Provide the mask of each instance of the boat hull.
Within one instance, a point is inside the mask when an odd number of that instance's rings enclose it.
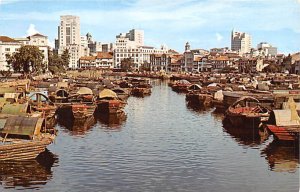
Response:
[[[270,125],[267,124],[266,126],[269,131],[273,134],[276,140],[283,141],[298,141],[299,143],[299,135],[300,127],[295,126],[293,127],[286,127],[282,126]]]

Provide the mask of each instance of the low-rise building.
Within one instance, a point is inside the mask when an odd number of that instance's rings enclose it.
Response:
[[[184,56],[181,54],[173,54],[169,57],[171,58],[171,62],[169,66],[168,64],[168,71],[175,72],[180,72],[182,69],[182,65],[184,65]]]
[[[22,45],[22,43],[12,38],[5,36],[0,36],[0,70],[4,70],[5,71],[9,70],[7,61],[6,60],[6,56],[7,54],[11,55],[19,50],[19,49]]]
[[[97,56],[84,56],[79,59],[79,64],[80,68],[84,69],[89,68],[113,68],[113,54],[110,52],[99,52],[98,51]]]
[[[221,71],[226,67],[232,66],[232,62],[229,58],[228,56],[224,56],[222,55],[211,59],[212,65],[213,70],[216,71]]]
[[[170,55],[163,53],[165,54],[151,54],[150,57],[150,70],[153,71],[159,71],[161,70],[168,71],[169,67],[169,66],[171,63],[171,59]]]

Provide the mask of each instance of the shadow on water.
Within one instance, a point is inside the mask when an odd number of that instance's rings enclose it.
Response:
[[[275,140],[269,144],[266,148],[261,151],[261,156],[264,156],[268,163],[271,171],[280,172],[296,172],[296,171],[299,166],[300,161],[299,160],[299,145],[300,144],[296,145],[293,143],[281,143]]]
[[[33,160],[15,161],[0,161],[0,184],[5,188],[28,189],[38,189],[45,185],[48,181],[52,179],[52,172],[51,168],[58,165],[58,157],[46,149],[46,151],[40,154],[37,158]]]
[[[91,117],[81,120],[83,119],[77,120],[79,119],[70,118],[58,119],[58,124],[62,126],[63,128],[62,130],[69,133],[71,135],[84,135],[96,124],[96,120],[94,116],[91,116]]]
[[[228,119],[224,118],[222,122],[224,132],[228,133],[234,140],[238,142],[238,144],[245,146],[255,147],[263,143],[268,138],[268,134],[263,130],[262,130],[255,128],[251,129],[244,127],[235,127],[230,123]]]
[[[101,114],[97,115],[97,119],[100,123],[102,125],[106,128],[108,129],[112,129],[117,130],[115,129],[120,129],[123,124],[126,120],[127,118],[127,114],[126,116],[125,112],[121,112],[123,113],[115,114]]]
[[[211,111],[211,108],[209,107],[204,107],[197,105],[192,104],[188,102],[187,101],[186,105],[188,109],[192,112],[196,112],[198,114],[203,114],[207,113]]]

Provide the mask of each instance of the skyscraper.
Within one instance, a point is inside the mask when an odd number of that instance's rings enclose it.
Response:
[[[69,49],[70,59],[69,68],[70,68],[74,69],[78,67],[78,61],[82,54],[81,47],[80,25],[80,18],[77,16],[69,15],[65,15],[60,17],[60,25],[58,28],[58,54],[62,54],[65,49]]]
[[[66,15],[60,17],[60,23],[58,37],[59,43],[59,47],[62,47],[67,46],[71,44],[80,44],[80,19],[78,16]]]
[[[242,32],[238,32],[233,30],[231,36],[231,50],[239,52],[240,54],[249,53],[251,49],[251,36],[249,34]]]

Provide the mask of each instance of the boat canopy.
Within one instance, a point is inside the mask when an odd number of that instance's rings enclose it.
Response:
[[[0,87],[0,94],[3,95],[6,93],[15,93],[16,91],[16,87]]]
[[[0,133],[4,134],[21,135],[29,136],[31,137],[35,135],[39,135],[41,131],[41,130],[44,120],[43,118],[33,117],[15,116],[11,116],[13,117],[9,117],[6,119],[1,119],[0,126]]]
[[[89,88],[85,87],[81,87],[77,92],[77,94],[82,95],[92,95],[93,93],[93,91]]]
[[[276,124],[278,126],[300,126],[300,118],[296,111],[294,111],[290,109],[287,109],[283,110],[273,110],[270,116],[270,118],[275,118]]]
[[[118,98],[117,94],[113,91],[109,89],[105,89],[103,90],[99,93],[99,97],[100,99],[105,98]]]
[[[181,84],[186,84],[184,85],[192,84],[190,82],[184,79],[183,80],[179,80],[178,83]]]
[[[18,103],[12,103],[14,104],[6,103],[4,104],[1,111],[2,114],[19,115],[26,115],[26,114],[29,109],[29,107],[28,102],[22,104]]]
[[[259,100],[253,97],[249,96],[243,96],[239,98],[239,100],[238,98],[236,102],[232,104],[232,108],[233,107],[244,101],[254,101],[255,103],[259,103]]]
[[[199,90],[203,88],[198,84],[194,84],[192,85],[187,89],[192,90]]]

